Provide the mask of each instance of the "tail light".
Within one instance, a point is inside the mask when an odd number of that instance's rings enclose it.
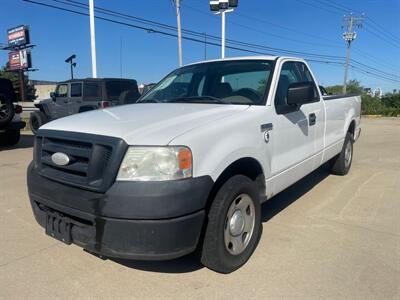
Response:
[[[101,101],[100,106],[100,107],[104,109],[105,108],[111,107],[110,106],[110,102],[108,101]]]
[[[15,105],[15,112],[16,114],[20,114],[24,111],[23,110],[22,106],[19,105]]]

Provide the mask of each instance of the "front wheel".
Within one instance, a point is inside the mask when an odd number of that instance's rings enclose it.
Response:
[[[217,193],[211,206],[208,216],[208,222],[202,246],[201,261],[203,265],[215,271],[222,273],[229,273],[234,271],[247,262],[257,246],[262,231],[261,218],[261,208],[258,189],[256,184],[248,177],[241,175],[235,175],[225,182]]]
[[[0,134],[0,145],[3,146],[13,146],[17,144],[19,142],[20,138],[20,130],[8,130],[5,132]]]
[[[30,128],[34,135],[35,134],[36,134],[38,129],[43,125],[48,122],[48,119],[46,115],[41,111],[35,111],[30,114],[29,122]]]

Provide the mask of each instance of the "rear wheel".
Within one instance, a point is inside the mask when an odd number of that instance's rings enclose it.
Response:
[[[256,184],[248,177],[241,175],[235,175],[224,184],[217,193],[209,211],[208,218],[208,222],[202,246],[201,261],[203,265],[215,271],[222,273],[229,273],[241,267],[250,257],[257,246],[262,231],[261,220],[261,208],[258,189]]]
[[[4,126],[8,124],[13,118],[15,113],[14,108],[14,106],[11,98],[6,95],[0,94],[0,126]]]
[[[333,158],[330,162],[331,169],[331,173],[337,175],[346,175],[349,171],[351,167],[353,155],[353,144],[354,140],[352,134],[348,132],[346,136],[342,150],[340,154]]]
[[[41,111],[34,111],[36,112],[32,112],[30,115],[29,123],[31,131],[35,134],[36,134],[38,129],[43,125],[48,122],[48,119],[46,115]]]
[[[6,132],[0,133],[0,145],[3,146],[13,146],[17,144],[19,142],[20,138],[20,130],[7,130]]]

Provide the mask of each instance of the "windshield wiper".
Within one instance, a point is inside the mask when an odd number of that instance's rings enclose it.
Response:
[[[168,100],[165,102],[172,103],[176,103],[180,102],[182,103],[186,102],[197,103],[202,103],[211,102],[221,104],[227,104],[219,98],[211,96],[191,96],[187,97],[182,97]]]
[[[155,99],[146,99],[142,100],[140,100],[136,103],[161,103],[162,101]]]

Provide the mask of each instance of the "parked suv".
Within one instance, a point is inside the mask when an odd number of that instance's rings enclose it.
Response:
[[[20,113],[22,113],[22,106],[13,103],[17,100],[16,99],[13,87],[11,81],[7,79],[0,79],[0,146],[12,146],[18,143],[20,136],[20,129],[25,128],[25,122],[21,121],[20,117]]]
[[[136,81],[129,79],[116,79],[110,78],[98,79],[88,78],[86,79],[77,79],[60,82],[57,86],[54,92],[50,93],[50,99],[35,101],[35,106],[40,110],[35,112],[31,113],[30,120],[30,124],[31,130],[35,133],[40,126],[52,120],[79,113],[112,106],[135,103],[140,95]]]

